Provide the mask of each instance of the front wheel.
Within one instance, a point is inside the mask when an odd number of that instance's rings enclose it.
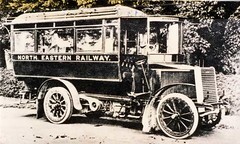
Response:
[[[44,104],[44,112],[45,114],[47,119],[51,122],[56,124],[60,124],[63,123],[71,117],[73,110],[73,104],[72,99],[70,94],[65,88],[61,87],[53,87],[48,90],[45,96],[43,106]]]
[[[157,108],[157,120],[158,124],[163,132],[167,135],[173,138],[180,139],[186,138],[190,136],[194,133],[197,128],[199,120],[199,117],[197,109],[195,105],[191,99],[185,95],[178,93],[173,93],[166,96],[162,99],[160,101]]]

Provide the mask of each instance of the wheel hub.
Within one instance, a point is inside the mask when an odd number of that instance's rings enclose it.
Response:
[[[171,115],[171,119],[175,119],[174,120],[180,119],[180,114],[179,113],[175,113]]]
[[[59,104],[57,104],[54,108],[54,110],[60,110],[61,109],[61,105]]]

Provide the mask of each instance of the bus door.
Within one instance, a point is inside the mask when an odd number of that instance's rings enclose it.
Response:
[[[121,71],[123,72],[127,71],[131,71],[132,67],[136,61],[140,60],[145,58],[144,53],[143,55],[142,51],[146,46],[147,48],[147,19],[145,18],[121,18],[121,23],[120,21],[121,26],[120,35],[120,53],[121,57],[120,59],[121,67]]]
[[[120,41],[120,67],[123,81],[125,81],[129,82],[132,88],[131,92],[141,92],[142,90],[143,73],[143,69],[139,66],[136,65],[136,62],[144,59],[146,60],[145,62],[147,62],[146,57],[142,52],[143,49],[147,47],[147,18],[121,18]],[[144,65],[146,69],[146,63]]]

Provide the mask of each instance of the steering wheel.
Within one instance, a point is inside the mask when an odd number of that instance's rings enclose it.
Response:
[[[141,59],[143,60],[139,60],[135,62],[137,66],[138,65],[141,65],[145,63],[146,61],[146,59]]]

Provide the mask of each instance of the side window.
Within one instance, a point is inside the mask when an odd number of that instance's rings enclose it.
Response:
[[[169,26],[169,30],[167,31],[169,31],[168,36],[167,45],[168,49],[167,47],[167,53],[172,54],[178,54],[180,46],[179,36],[180,38],[179,27],[181,25],[177,24],[173,24]]]
[[[14,40],[15,52],[34,52],[34,31],[16,31],[14,34]]]
[[[76,51],[79,52],[86,52],[84,51],[91,52],[101,52],[102,50],[102,29],[101,27],[99,28],[87,28],[77,29],[77,33],[76,48],[77,46]]]
[[[73,29],[52,29],[48,30],[39,30],[38,33],[38,52],[43,52],[58,53],[73,52]]]
[[[150,24],[150,28],[149,43],[149,47],[150,51],[148,52],[157,53],[166,53],[167,51],[167,40],[168,28],[168,24],[166,24],[158,22],[151,22]]]
[[[118,39],[117,34],[117,28],[114,26],[107,26],[109,27],[105,27],[106,32],[105,35],[105,53],[113,53],[117,52],[118,46],[117,37]]]
[[[154,22],[150,22],[149,41],[149,47],[148,52],[151,53],[163,53],[174,54],[178,54],[178,51],[180,46],[179,35],[180,37],[179,30],[179,23],[167,22],[158,22],[152,21]]]

